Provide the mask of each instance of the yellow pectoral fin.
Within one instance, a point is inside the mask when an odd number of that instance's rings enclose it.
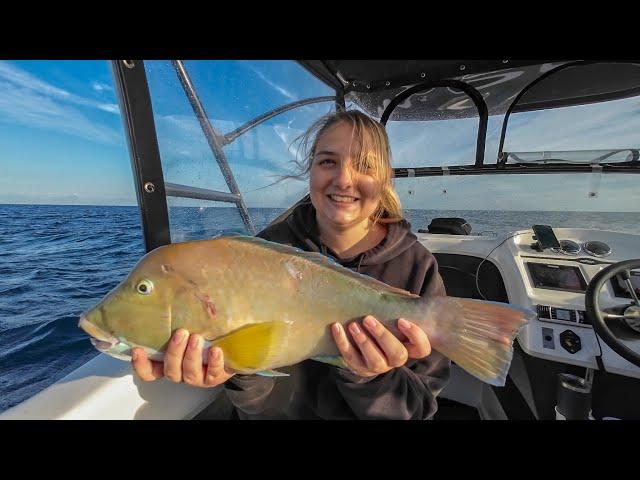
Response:
[[[258,323],[243,327],[225,336],[214,341],[213,345],[220,347],[223,351],[226,365],[239,372],[254,372],[268,369],[286,346],[289,332],[290,324],[285,321]]]

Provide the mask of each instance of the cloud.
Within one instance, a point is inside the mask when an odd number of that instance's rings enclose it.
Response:
[[[297,100],[299,97],[288,90],[281,85],[274,82],[265,75],[260,71],[250,64],[252,63],[242,61],[243,64],[257,75],[266,83],[281,94],[290,100],[293,101]]]
[[[102,143],[114,144],[121,142],[121,133],[115,129],[102,125],[91,119],[81,112],[78,106],[119,114],[117,105],[96,101],[75,95],[41,80],[25,71],[5,61],[0,61],[0,121],[38,127],[65,133]]]
[[[119,114],[120,113],[118,104],[99,104],[97,108],[107,112]]]
[[[91,83],[92,88],[97,91],[99,92],[106,91],[113,91],[113,87],[107,84],[95,81]]]

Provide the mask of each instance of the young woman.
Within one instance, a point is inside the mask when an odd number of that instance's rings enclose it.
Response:
[[[397,338],[371,315],[358,322],[352,322],[346,330],[336,323],[332,327],[332,334],[348,368],[344,369],[309,360],[282,370],[291,376],[277,378],[252,375],[235,375],[224,367],[223,353],[220,348],[210,349],[207,366],[202,364],[202,337],[179,330],[174,333],[163,362],[150,362],[141,348],[134,353],[133,368],[140,378],[151,381],[166,375],[169,380],[201,387],[211,387],[223,384],[238,418],[373,419],[431,419],[437,408],[436,398],[449,378],[450,361],[431,348],[427,336],[419,327],[401,318],[397,325],[404,338]],[[434,258],[417,240],[408,222],[403,220],[399,198],[393,188],[391,158],[388,138],[382,125],[356,110],[329,115],[316,122],[304,136],[301,172],[309,175],[310,202],[299,204],[286,219],[263,230],[258,237],[331,256],[345,267],[422,296],[445,295],[444,287]]]

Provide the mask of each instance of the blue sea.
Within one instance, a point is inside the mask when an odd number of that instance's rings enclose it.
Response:
[[[98,353],[91,345],[86,334],[77,328],[79,314],[93,305],[123,279],[144,252],[144,248],[138,207],[24,205],[0,205],[0,411],[4,411],[42,390],[91,359]],[[504,236],[508,232],[538,223],[585,228],[601,228],[640,234],[640,213],[529,212],[515,211],[450,211],[410,210],[405,212],[415,231],[428,225],[431,218],[440,216],[463,217],[473,226],[473,234]],[[207,238],[222,234],[243,233],[243,224],[235,208],[172,207],[169,212],[173,241]],[[256,228],[261,229],[279,214],[282,209],[249,209]]]

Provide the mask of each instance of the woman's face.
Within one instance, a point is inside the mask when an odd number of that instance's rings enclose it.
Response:
[[[373,176],[357,172],[351,168],[352,160],[356,159],[361,146],[352,137],[353,126],[341,121],[323,133],[318,140],[312,165],[310,171],[310,197],[321,222],[326,222],[335,228],[346,229],[368,222],[369,218],[377,208],[381,198],[381,193],[379,183]]]

